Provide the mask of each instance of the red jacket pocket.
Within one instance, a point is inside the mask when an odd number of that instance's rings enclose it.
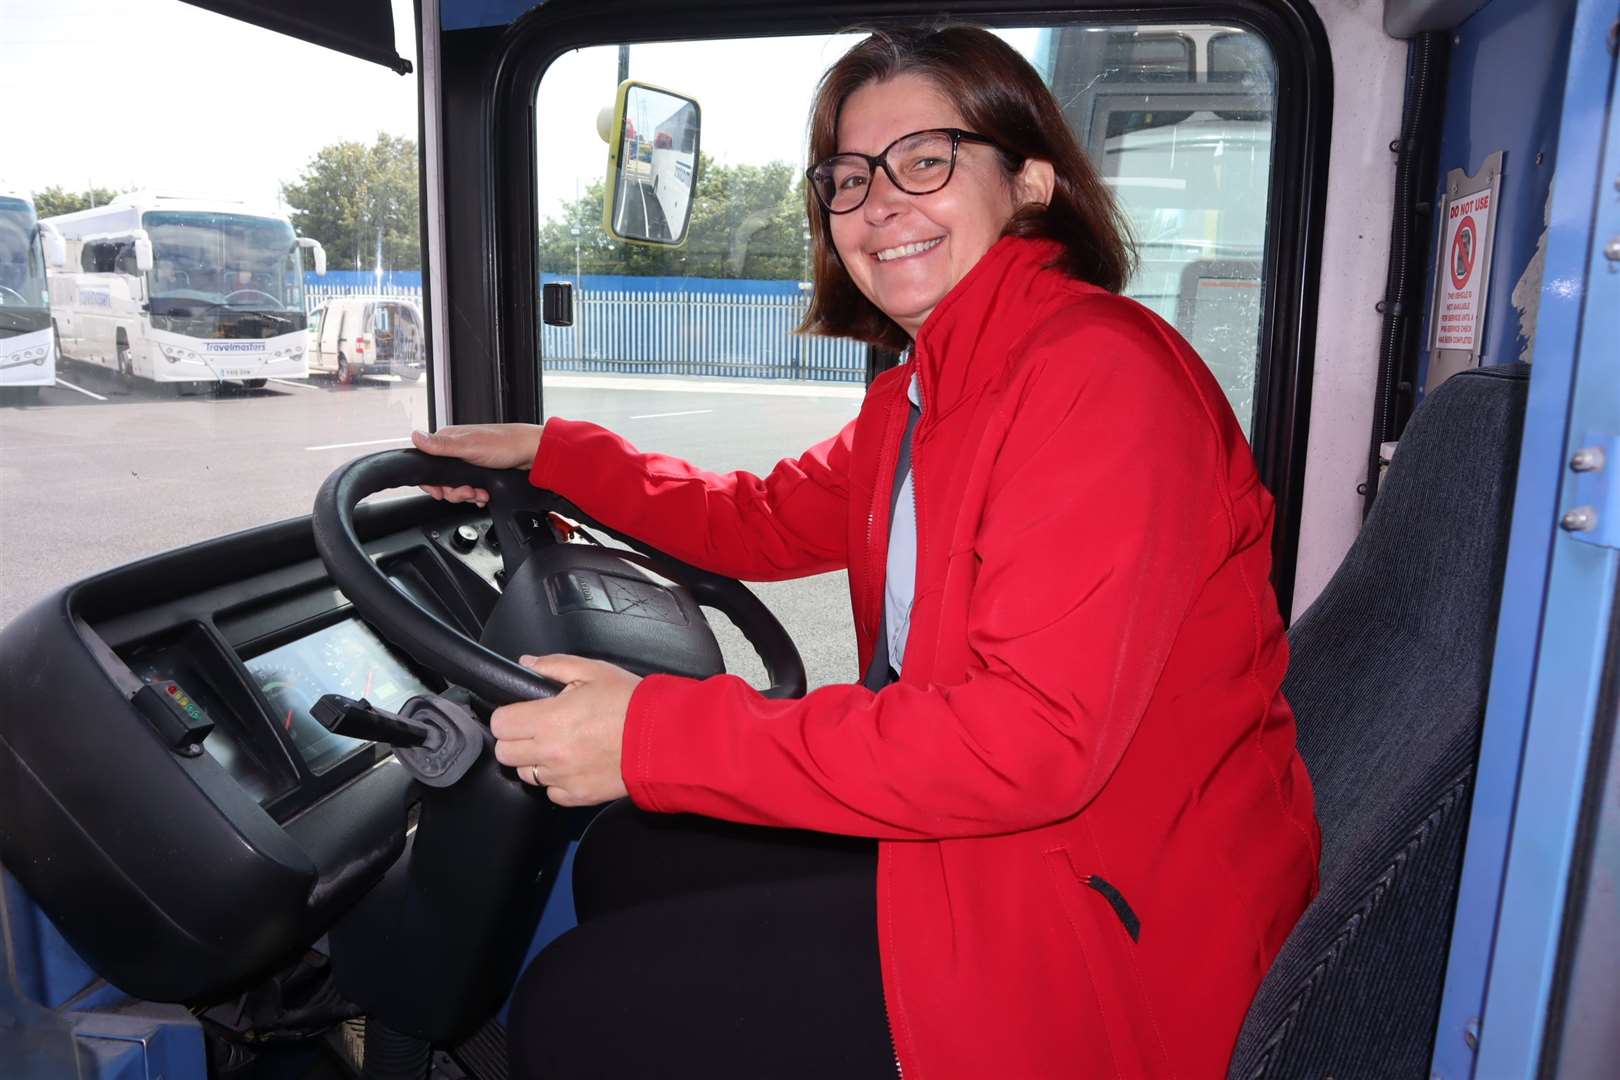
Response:
[[[1114,1069],[1112,1075],[1127,1080],[1165,1080],[1174,1074],[1157,1029],[1133,952],[1143,934],[1152,934],[1151,926],[1143,926],[1125,894],[1110,881],[1077,869],[1067,848],[1057,847],[1043,853],[1057,901],[1074,932],[1099,1007]]]

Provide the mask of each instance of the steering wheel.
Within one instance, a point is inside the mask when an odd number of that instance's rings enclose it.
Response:
[[[222,301],[223,305],[231,306],[235,297],[256,297],[261,298],[273,305],[279,306],[280,302],[276,297],[260,290],[251,288],[242,288],[227,294]]]
[[[616,538],[644,547],[644,551],[613,551],[613,555],[642,566],[686,589],[699,604],[713,607],[731,619],[760,656],[771,684],[765,695],[782,698],[803,696],[807,684],[802,659],[786,630],[758,598],[739,581],[704,571],[619,534],[582,514],[556,494],[532,487],[523,471],[488,469],[410,449],[386,451],[355,459],[332,472],[316,496],[312,517],[316,549],[332,578],[362,616],[384,636],[452,682],[497,705],[553,696],[560,687],[497,653],[445,623],[394,586],[363,548],[354,523],[354,508],[366,495],[389,488],[424,484],[480,487],[490,492],[490,506],[509,582],[532,553],[553,544],[544,514],[559,509]],[[523,522],[537,518],[541,523],[539,530],[526,529]]]
[[[8,294],[15,299],[15,304],[19,306],[27,306],[28,303],[25,297],[14,289],[6,286],[0,285],[0,304],[9,303],[3,299],[3,294]]]

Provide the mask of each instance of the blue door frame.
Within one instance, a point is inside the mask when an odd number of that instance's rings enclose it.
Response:
[[[1536,1077],[1549,1036],[1549,1016],[1597,712],[1620,553],[1559,527],[1563,514],[1589,499],[1593,475],[1576,473],[1569,461],[1596,434],[1620,435],[1620,267],[1604,250],[1620,233],[1620,131],[1613,105],[1615,59],[1609,41],[1618,12],[1615,0],[1581,0],[1576,9],[1562,112],[1541,303],[1490,693],[1444,994],[1437,1027],[1431,1074],[1438,1080]],[[1605,473],[1620,474],[1620,455],[1610,455]],[[1620,498],[1608,511],[1620,516]]]

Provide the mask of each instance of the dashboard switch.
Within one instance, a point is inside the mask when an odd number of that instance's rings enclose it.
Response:
[[[470,552],[475,548],[480,537],[479,530],[476,525],[468,524],[462,524],[455,529],[451,536],[451,543],[459,552]]]

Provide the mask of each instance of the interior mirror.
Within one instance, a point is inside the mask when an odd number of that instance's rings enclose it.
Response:
[[[150,238],[145,230],[136,230],[133,239],[133,246],[137,271],[143,273],[150,271],[154,267],[153,250]]]
[[[64,240],[60,233],[52,226],[48,224],[41,224],[40,229],[47,269],[55,270],[63,268],[66,261]]]
[[[699,104],[689,96],[630,80],[620,84],[609,141],[608,196],[604,201],[604,228],[614,236],[629,242],[675,247],[685,242],[697,180],[700,121]]]
[[[312,253],[314,273],[318,276],[324,276],[327,271],[327,262],[324,247],[316,240],[309,237],[300,237],[297,242],[301,248],[310,249]]]

